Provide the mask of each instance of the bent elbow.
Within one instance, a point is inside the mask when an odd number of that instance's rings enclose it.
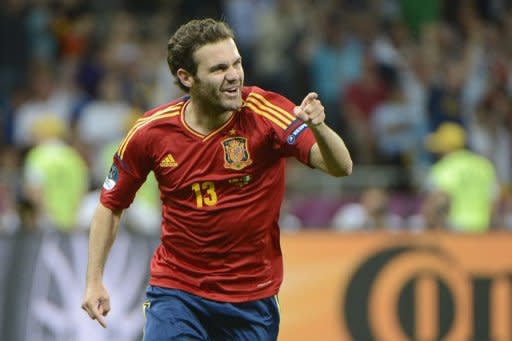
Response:
[[[344,176],[348,176],[352,174],[353,166],[352,161],[349,166],[346,167]]]
[[[351,175],[352,173],[353,164],[351,160],[348,164],[341,167],[335,171],[330,174],[336,177],[342,177]]]

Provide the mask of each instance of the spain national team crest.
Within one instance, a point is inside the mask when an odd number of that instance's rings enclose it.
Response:
[[[232,137],[226,139],[221,142],[224,150],[224,167],[229,169],[240,170],[252,164],[252,160],[251,160],[247,145],[247,138],[238,136]]]

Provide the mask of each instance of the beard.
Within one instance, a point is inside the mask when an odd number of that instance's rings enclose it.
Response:
[[[241,89],[236,97],[237,98],[228,98],[225,93],[220,90],[218,86],[209,83],[203,82],[199,79],[195,77],[195,86],[191,89],[190,93],[193,98],[197,101],[201,103],[203,107],[209,108],[213,112],[217,112],[222,113],[228,111],[238,110],[242,105]]]

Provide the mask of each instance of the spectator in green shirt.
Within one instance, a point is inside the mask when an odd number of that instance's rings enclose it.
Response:
[[[64,122],[54,117],[42,117],[33,124],[33,133],[37,143],[28,153],[24,162],[23,186],[25,196],[34,207],[37,228],[54,228],[66,232],[72,231],[75,227],[77,210],[88,188],[89,182],[89,176],[88,167],[78,152],[62,140],[67,131]]]
[[[450,224],[456,231],[477,233],[487,231],[490,226],[493,213],[494,203],[498,192],[498,188],[494,165],[484,157],[465,148],[466,140],[465,130],[459,124],[448,122],[440,124],[438,129],[428,136],[426,140],[426,148],[439,156],[439,160],[434,163],[430,169],[427,182],[430,195],[434,195],[438,192],[444,192],[450,198],[450,207],[448,217]]]

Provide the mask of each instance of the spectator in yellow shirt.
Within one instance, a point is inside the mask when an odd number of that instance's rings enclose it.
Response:
[[[455,230],[463,232],[484,232],[490,227],[494,204],[498,192],[498,188],[494,165],[484,157],[465,148],[466,142],[466,134],[464,129],[456,123],[446,122],[426,138],[426,146],[429,151],[439,155],[439,160],[434,163],[429,171],[427,185],[430,195],[434,195],[438,192],[443,192],[447,194],[450,200],[450,207],[448,217],[450,224]]]

